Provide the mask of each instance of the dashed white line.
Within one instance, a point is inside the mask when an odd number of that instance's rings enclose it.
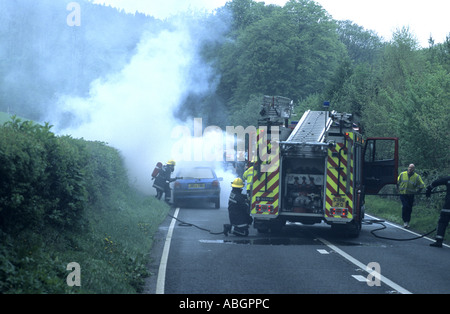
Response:
[[[159,268],[158,273],[156,288],[156,294],[164,294],[165,284],[165,279],[167,263],[170,247],[173,231],[179,211],[180,208],[176,208],[175,212],[172,219],[171,223],[169,227],[165,242]]]
[[[366,265],[365,265],[345,252],[326,240],[321,238],[317,238],[319,240],[326,245],[331,249],[352,263],[361,269],[367,272],[366,267]],[[404,288],[393,282],[387,278],[381,275],[380,276],[380,280],[392,288],[400,293],[405,294],[412,294],[411,292]]]
[[[361,282],[367,282],[367,278],[361,275],[352,275],[352,277]]]

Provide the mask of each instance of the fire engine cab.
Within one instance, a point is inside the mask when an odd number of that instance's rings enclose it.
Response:
[[[330,111],[306,111],[298,122],[293,125],[288,123],[293,111],[293,102],[288,98],[277,96],[264,96],[256,138],[256,157],[251,188],[251,215],[254,221],[254,226],[259,232],[278,231],[288,222],[299,222],[303,224],[312,224],[324,222],[337,229],[342,229],[350,236],[357,237],[360,233],[364,211],[364,200],[366,194],[377,194],[384,185],[396,183],[398,164],[398,138],[364,138],[361,133],[359,123],[353,114]]]

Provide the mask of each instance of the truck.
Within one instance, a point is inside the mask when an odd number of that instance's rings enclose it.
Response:
[[[391,137],[365,138],[362,133],[360,123],[354,114],[329,111],[329,103],[324,103],[324,110],[318,111],[307,110],[297,123],[289,123],[293,110],[293,102],[289,98],[278,96],[264,96],[256,136],[256,151],[254,155],[253,176],[250,192],[250,210],[254,226],[260,233],[280,231],[287,222],[310,225],[324,222],[332,228],[353,237],[359,237],[365,210],[365,196],[378,193],[385,185],[396,184],[398,173],[398,138]]]

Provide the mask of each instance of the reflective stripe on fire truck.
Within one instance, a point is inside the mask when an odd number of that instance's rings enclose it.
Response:
[[[337,143],[335,147],[328,150],[327,171],[326,191],[325,214],[326,212],[325,218],[337,219],[346,218],[350,220],[353,218],[353,155],[351,147],[353,147],[353,133],[348,133],[346,148],[344,143]]]
[[[271,143],[267,144],[267,138],[264,133],[264,130],[258,128],[257,133],[257,145],[259,156],[257,162],[260,165],[254,166],[252,188],[251,215],[272,215],[277,216],[279,209],[279,186],[280,154],[279,145],[276,144],[277,148],[276,154],[269,154],[268,150],[271,146]],[[270,166],[265,173],[261,170],[264,166],[268,167],[269,164]]]

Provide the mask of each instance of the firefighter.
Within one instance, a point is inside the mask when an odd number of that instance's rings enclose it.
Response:
[[[249,166],[247,170],[243,173],[243,178],[246,182],[246,187],[247,197],[250,201],[250,197],[252,185],[254,168],[253,165],[253,161]]]
[[[159,201],[160,200],[164,192],[165,196],[165,200],[166,202],[170,202],[171,195],[170,182],[174,182],[177,178],[171,178],[171,175],[175,168],[176,164],[174,160],[169,160],[166,165],[163,166],[156,177],[153,186],[156,189],[157,193],[156,197]]]
[[[407,170],[401,173],[398,178],[397,188],[400,195],[400,199],[402,203],[402,218],[404,222],[404,228],[409,228],[409,224],[411,216],[414,199],[414,194],[422,192],[421,191],[425,186],[425,185],[420,175],[415,172],[415,168],[414,164],[410,164]]]
[[[450,175],[436,180],[432,182],[430,186],[427,187],[426,194],[427,197],[430,197],[432,189],[438,186],[446,185],[447,191],[443,208],[441,211],[439,221],[438,220],[437,232],[434,243],[430,244],[430,246],[435,247],[442,247],[443,242],[446,229],[450,221]]]
[[[228,233],[232,233],[238,236],[248,236],[249,232],[249,226],[252,222],[252,218],[249,214],[249,205],[247,197],[241,192],[244,186],[243,180],[241,178],[237,178],[231,183],[232,189],[229,198],[228,208],[230,224],[224,224],[224,234],[228,237]]]

